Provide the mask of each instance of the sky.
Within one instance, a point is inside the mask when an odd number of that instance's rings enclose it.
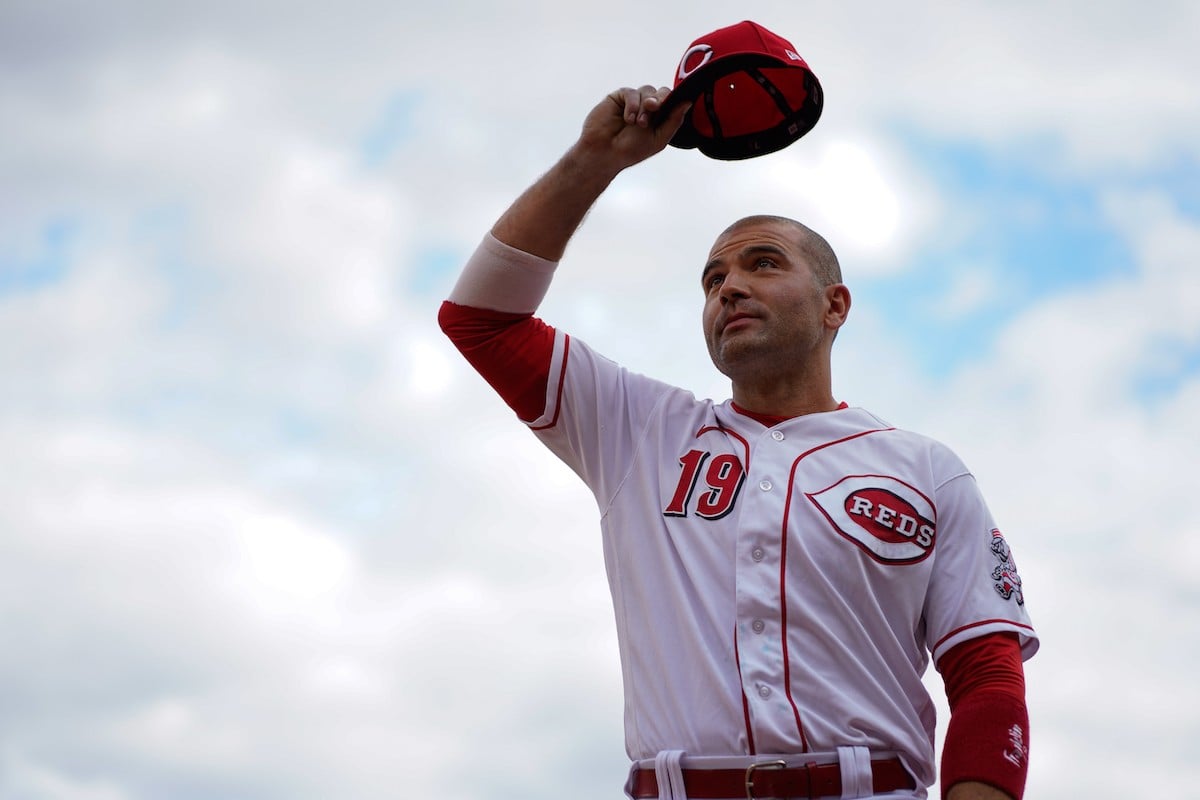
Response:
[[[748,17],[792,41],[822,82],[827,102],[816,129],[783,152],[732,164],[673,148],[617,178],[572,242],[541,316],[631,368],[722,400],[730,389],[708,362],[699,330],[699,270],[717,233],[732,220],[759,211],[797,217],[825,234],[839,254],[855,303],[833,354],[836,396],[948,443],[972,468],[1014,552],[1043,648],[1026,666],[1032,749],[1027,798],[1185,797],[1200,785],[1200,528],[1194,511],[1200,416],[1200,6],[1183,0],[1035,3],[635,2],[175,2],[4,2],[0,7],[0,774],[0,800],[199,800],[619,798],[625,773],[619,665],[594,500],[514,418],[437,331],[435,316],[459,269],[496,217],[573,142],[586,111],[617,86],[670,83],[680,55],[700,35]]]

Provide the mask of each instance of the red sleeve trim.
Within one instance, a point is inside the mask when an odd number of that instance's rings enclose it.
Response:
[[[445,301],[439,310],[438,321],[442,330],[468,361],[523,421],[534,421],[544,414],[556,330],[530,314],[503,312],[461,305]]]
[[[1004,623],[1004,624],[1033,632],[1032,626],[1016,622],[1010,619],[999,618],[979,621],[963,626],[952,631],[941,638],[931,649],[934,653],[948,640],[964,631],[974,628],[999,623]]]
[[[559,375],[552,419],[545,424],[531,428],[531,430],[538,431],[549,429],[557,425],[562,405],[562,397],[570,354],[570,337],[564,333],[562,361]]]

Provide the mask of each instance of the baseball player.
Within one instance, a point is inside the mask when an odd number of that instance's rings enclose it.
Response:
[[[502,215],[474,254],[438,316],[444,332],[530,429],[587,483],[599,505],[605,558],[615,611],[625,694],[626,747],[632,763],[625,790],[631,798],[924,798],[935,779],[934,707],[920,680],[931,658],[944,679],[952,713],[941,763],[942,797],[954,800],[1022,797],[1030,748],[1022,662],[1038,649],[1012,556],[967,467],[946,447],[835,399],[831,385],[831,348],[852,304],[835,255],[823,238],[794,220],[760,215],[740,220],[719,235],[698,274],[704,335],[714,365],[731,380],[732,398],[720,404],[625,369],[533,316],[567,244],[589,209],[619,173],[664,149],[689,109],[685,103],[659,115],[668,89],[648,86],[613,91],[590,112],[573,147]]]

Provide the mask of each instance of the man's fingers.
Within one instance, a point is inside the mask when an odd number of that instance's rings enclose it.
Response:
[[[656,109],[655,100],[655,88],[648,85],[644,85],[638,89],[638,99],[639,103],[638,112],[636,116],[636,124],[641,127],[648,127],[650,122],[651,114]]]
[[[650,126],[655,112],[660,108],[663,101],[670,91],[667,87],[657,87],[645,85],[637,89],[626,87],[618,90],[611,95],[622,107],[622,115],[625,123],[645,128]]]
[[[654,114],[658,111],[670,90],[665,87],[657,87],[645,85],[639,88],[639,111],[635,122],[641,127],[650,127],[652,123]]]
[[[667,115],[662,114],[662,105],[670,93],[670,88],[645,85],[638,88],[626,87],[614,90],[590,112],[584,122],[580,142],[591,152],[616,163],[618,171],[644,160],[665,148],[680,125],[689,104]]]
[[[628,87],[625,87],[614,92],[618,97],[618,101],[621,105],[623,110],[623,119],[626,125],[633,125],[637,123],[638,117],[642,110],[642,103],[640,90]]]

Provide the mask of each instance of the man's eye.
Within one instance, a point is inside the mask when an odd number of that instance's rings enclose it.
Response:
[[[723,279],[723,275],[711,275],[706,281],[705,287],[710,290],[720,285]]]
[[[771,267],[775,267],[776,263],[770,258],[763,257],[758,260],[755,264],[756,268]]]

